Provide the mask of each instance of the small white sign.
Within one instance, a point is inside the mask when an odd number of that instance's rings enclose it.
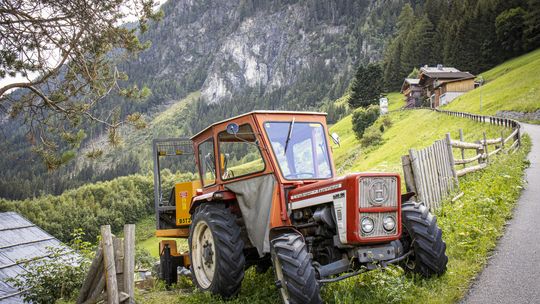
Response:
[[[380,114],[383,115],[388,113],[388,99],[385,97],[381,97],[379,101],[380,101]]]

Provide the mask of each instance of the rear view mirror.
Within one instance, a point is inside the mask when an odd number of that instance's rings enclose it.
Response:
[[[332,137],[333,142],[339,146],[340,146],[340,139],[338,134],[334,132],[334,133],[331,134],[331,139]]]
[[[239,128],[238,124],[234,123],[229,123],[226,128],[226,131],[228,134],[235,135],[238,133],[239,129]]]

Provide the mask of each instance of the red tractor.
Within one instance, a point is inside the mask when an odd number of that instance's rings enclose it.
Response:
[[[409,200],[415,193],[401,194],[400,176],[396,173],[351,173],[344,176],[336,176],[329,139],[339,146],[338,135],[328,136],[325,113],[256,111],[213,124],[188,140],[156,140],[154,144],[156,195],[157,236],[188,238],[189,253],[178,253],[175,241],[160,242],[161,276],[171,283],[175,281],[178,265],[190,268],[193,280],[199,288],[227,298],[235,296],[239,291],[246,269],[254,264],[263,269],[274,266],[277,287],[285,303],[322,303],[319,291],[321,284],[338,281],[389,264],[399,264],[405,269],[427,277],[444,274],[447,265],[446,246],[435,218],[423,204]],[[159,172],[159,156],[194,154],[200,181],[176,184],[168,200],[162,199]]]

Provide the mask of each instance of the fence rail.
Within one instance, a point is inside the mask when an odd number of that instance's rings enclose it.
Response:
[[[435,141],[431,146],[420,150],[410,149],[408,155],[402,156],[402,163],[407,191],[416,193],[416,199],[425,204],[432,210],[439,208],[442,201],[451,194],[458,194],[456,198],[462,195],[459,189],[459,182],[458,178],[472,172],[484,169],[488,166],[490,157],[503,151],[515,151],[520,145],[520,125],[517,121],[510,119],[459,112],[434,109],[429,109],[443,114],[470,119],[478,122],[485,123],[512,129],[511,134],[505,138],[502,130],[500,137],[488,139],[484,131],[482,139],[472,142],[465,142],[463,131],[459,129],[460,139],[452,139],[449,132],[444,139]],[[465,158],[466,150],[476,150],[476,155]],[[460,149],[461,158],[455,158],[453,149]],[[475,162],[479,162],[475,165],[466,166]],[[507,143],[513,141],[509,148]],[[458,171],[457,166],[463,167]]]

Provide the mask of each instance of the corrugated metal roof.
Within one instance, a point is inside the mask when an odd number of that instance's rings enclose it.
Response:
[[[410,84],[419,84],[420,79],[414,78],[407,78],[406,77],[405,82],[408,82]]]
[[[14,212],[5,212],[0,214],[0,304],[25,303],[20,296],[20,291],[9,282],[6,279],[15,277],[20,274],[26,272],[24,263],[28,261],[38,260],[48,256],[50,253],[49,248],[68,248],[58,240],[20,215]]]
[[[456,79],[468,77],[474,77],[474,75],[473,75],[468,72],[451,72],[439,71],[437,72],[424,72],[423,75],[425,75],[431,78],[446,79]]]

